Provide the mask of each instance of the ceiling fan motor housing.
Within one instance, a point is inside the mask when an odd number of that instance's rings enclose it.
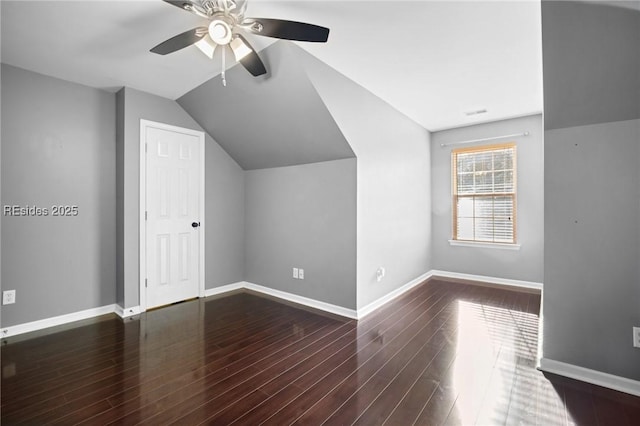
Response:
[[[172,53],[192,45],[196,46],[207,56],[212,60],[216,46],[225,46],[229,45],[234,54],[236,61],[240,63],[254,76],[259,76],[266,73],[266,68],[256,52],[238,30],[243,30],[253,34],[280,39],[314,42],[326,42],[329,34],[328,28],[302,22],[262,18],[245,18],[246,0],[163,0],[169,4],[187,11],[210,21],[208,26],[200,26],[184,32],[164,41],[151,49],[151,52],[161,55]],[[224,76],[224,52],[223,48],[222,53]]]

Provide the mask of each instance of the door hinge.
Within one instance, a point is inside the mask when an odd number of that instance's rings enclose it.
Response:
[[[145,278],[145,287],[148,287],[148,280],[149,279]]]
[[[148,143],[145,143],[145,153],[149,152],[148,151]]]
[[[148,211],[145,211],[145,220],[148,220]]]

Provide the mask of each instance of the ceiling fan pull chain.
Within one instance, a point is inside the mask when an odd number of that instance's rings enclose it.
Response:
[[[226,88],[226,78],[225,74],[226,66],[226,61],[225,56],[226,46],[221,46],[222,48],[222,69],[221,73],[222,83]]]

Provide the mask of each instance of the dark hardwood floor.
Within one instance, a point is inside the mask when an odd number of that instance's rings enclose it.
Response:
[[[123,321],[111,315],[87,321],[73,327],[66,326],[2,342],[1,420],[3,425],[23,424],[152,425],[241,424],[420,425],[454,424],[629,425],[640,423],[640,398],[536,371],[539,295],[464,284],[430,280],[358,322],[317,314],[248,293],[186,302],[146,313],[133,320]]]

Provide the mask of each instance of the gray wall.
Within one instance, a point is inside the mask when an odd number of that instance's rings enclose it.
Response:
[[[640,120],[625,121],[553,130],[545,132],[546,195],[545,206],[546,231],[545,237],[544,342],[543,357],[630,378],[640,380],[640,350],[632,347],[632,327],[640,325],[640,179]]]
[[[431,158],[432,178],[431,182],[432,204],[432,246],[433,250],[432,265],[434,269],[439,270],[543,283],[544,210],[543,133],[541,115],[530,116],[432,133]],[[448,241],[452,238],[452,205],[451,154],[452,148],[478,146],[502,142],[515,142],[517,147],[517,243],[521,245],[520,250],[458,246],[451,246]],[[479,143],[445,147],[439,144],[520,133],[528,130],[529,136]]]
[[[2,245],[0,242],[0,293],[3,289],[2,284],[2,276],[1,272],[2,266],[2,251],[1,249]],[[2,129],[2,103],[0,100],[0,129]],[[2,200],[2,182],[3,180],[0,172],[0,200]],[[0,134],[0,166],[1,168],[2,155],[1,157],[2,148],[1,139],[2,139]],[[0,327],[2,327],[2,309],[0,304]],[[0,237],[2,234],[2,221],[0,218]],[[2,99],[2,85],[0,84],[0,99]],[[2,78],[2,68],[0,65],[0,83]],[[2,5],[0,1],[0,17],[1,15]],[[0,29],[0,35],[1,33],[1,27]]]
[[[116,93],[116,171],[115,169],[116,177],[116,302],[119,306],[124,307],[124,268],[125,262],[124,239],[124,154],[124,123],[125,118],[124,109],[125,89],[123,88]]]
[[[289,42],[276,42],[259,54],[267,62],[268,76],[254,78],[240,65],[233,66],[227,73],[227,87],[222,85],[220,76],[215,77],[181,97],[177,101],[233,157],[244,170],[260,169],[318,162],[354,157],[353,151],[315,90],[296,54],[297,47]]]
[[[545,288],[543,293],[544,319],[543,358],[567,363],[640,381],[640,350],[632,347],[632,327],[640,325],[640,137],[640,121],[633,107],[634,101],[640,103],[640,85],[625,73],[640,69],[638,54],[639,11],[603,5],[542,2],[545,116]],[[570,80],[572,94],[560,90],[556,82]],[[570,113],[576,115],[569,120],[565,111],[576,108],[576,101],[584,98],[585,104]],[[560,45],[572,60],[560,57],[556,52]]]
[[[243,171],[210,136],[206,134],[205,159],[205,198],[206,244],[205,248],[206,264],[206,289],[237,282],[243,280],[244,253],[243,248],[244,222],[244,180]],[[138,261],[139,211],[139,158],[140,119],[144,119],[197,130],[203,129],[174,101],[124,87],[124,147],[123,164],[118,166],[118,170],[124,172],[123,195],[123,208],[124,282],[118,285],[123,287],[125,308],[139,305],[139,265]]]
[[[351,309],[356,309],[356,159],[340,160],[295,166],[251,171],[246,171],[246,231],[245,235],[246,257],[246,281]],[[292,267],[304,268],[305,280],[292,279]]]
[[[544,92],[545,129],[553,129],[605,122],[629,120],[640,117],[640,11],[604,4],[562,1],[543,1],[542,14],[542,34],[544,50]],[[636,1],[636,8],[640,9],[640,2]]]
[[[116,211],[113,201],[115,197],[115,95],[2,64],[2,169],[2,205],[36,206],[50,209],[52,205],[77,205],[80,213],[74,217],[2,217],[2,290],[16,289],[16,304],[3,306],[1,324],[5,327],[115,303],[116,259],[115,233]]]
[[[431,252],[430,135],[428,131],[399,112],[371,93],[301,49],[296,48],[300,62],[304,64],[310,79],[351,146],[358,159],[357,184],[357,307],[361,308],[425,273],[431,269]],[[376,281],[376,270],[380,267],[386,268],[386,276],[381,283]]]

